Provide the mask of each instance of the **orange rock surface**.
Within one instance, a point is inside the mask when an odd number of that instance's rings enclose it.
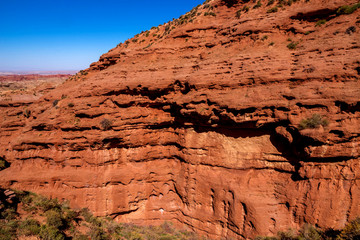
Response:
[[[141,224],[157,224],[167,220],[213,238],[229,237],[243,239],[272,234],[290,227],[297,229],[307,222],[322,228],[339,228],[360,215],[360,40],[360,8],[349,14],[341,14],[340,6],[355,4],[356,0],[301,0],[275,8],[278,3],[245,1],[211,0],[178,19],[138,35],[101,56],[99,61],[40,98],[29,102],[6,100],[1,101],[0,153],[11,165],[0,173],[0,187],[28,190],[54,197],[70,200],[73,207],[87,207],[97,215],[108,215],[119,221]]]

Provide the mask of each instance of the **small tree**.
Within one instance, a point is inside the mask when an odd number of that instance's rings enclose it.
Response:
[[[104,118],[100,123],[103,130],[107,130],[111,129],[112,125],[112,121],[108,119]]]
[[[299,123],[299,128],[302,129],[306,129],[310,128],[311,129],[318,128],[320,125],[325,127],[326,126],[329,124],[328,120],[323,118],[321,115],[317,114],[313,114],[312,117],[301,120],[300,125]]]

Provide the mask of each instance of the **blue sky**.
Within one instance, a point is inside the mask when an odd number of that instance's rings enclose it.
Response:
[[[87,68],[93,62],[98,60],[99,56],[120,43],[140,32],[178,17],[192,9],[196,5],[200,4],[205,0],[175,0],[169,1],[161,0],[140,0],[136,1],[118,0],[104,0],[100,1],[82,0],[0,0],[0,71],[23,71],[78,70]]]

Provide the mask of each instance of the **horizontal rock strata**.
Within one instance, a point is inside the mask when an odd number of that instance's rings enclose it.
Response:
[[[271,12],[277,2],[269,5],[264,1],[259,8],[254,2],[212,0],[196,8],[179,19],[143,33],[109,51],[87,69],[38,99],[27,101],[1,101],[0,154],[11,166],[0,172],[0,187],[27,190],[70,201],[74,207],[87,207],[97,215],[108,215],[119,221],[143,224],[159,224],[166,220],[213,238],[230,237],[241,239],[270,234],[290,228],[299,228],[306,222],[322,228],[339,228],[360,215],[359,147],[360,139],[360,16],[359,9],[350,14],[340,14],[338,10],[342,5],[354,5],[355,1],[298,0],[290,6],[284,5]]]

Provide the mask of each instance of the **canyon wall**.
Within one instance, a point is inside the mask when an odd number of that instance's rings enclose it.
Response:
[[[339,228],[360,215],[360,146],[360,9],[344,13],[342,6],[357,3],[349,0],[329,1],[312,0],[280,3],[211,0],[178,19],[142,33],[110,50],[88,69],[77,74],[53,90],[35,98],[2,99],[0,103],[1,114],[0,139],[0,156],[11,165],[0,172],[0,187],[32,191],[61,199],[69,199],[73,207],[87,207],[97,215],[108,215],[119,221],[140,224],[159,224],[166,220],[212,238],[224,237],[242,239],[274,234],[289,227],[297,229],[307,222],[322,228]]]

